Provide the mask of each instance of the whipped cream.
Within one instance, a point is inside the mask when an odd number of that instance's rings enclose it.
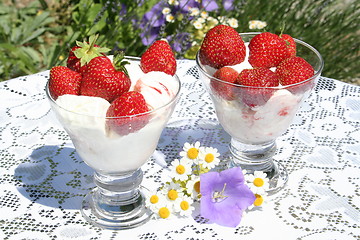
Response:
[[[70,125],[79,128],[89,128],[96,129],[100,132],[98,134],[106,134],[105,122],[106,112],[110,104],[107,100],[99,97],[82,96],[72,95],[67,94],[57,97],[56,104],[61,107],[58,110],[58,116],[61,120],[60,121],[67,126]],[[66,129],[70,131],[72,129]],[[90,117],[95,116],[97,117]]]
[[[264,105],[251,108],[239,101],[228,101],[224,99],[216,98],[214,102],[218,118],[224,128],[232,137],[241,142],[248,144],[257,144],[269,142],[280,136],[288,127],[292,121],[300,104],[302,97],[294,95],[287,90],[282,89],[275,92],[273,95]]]

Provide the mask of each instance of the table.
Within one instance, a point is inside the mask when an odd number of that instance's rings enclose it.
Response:
[[[166,239],[183,240],[187,239],[301,239],[305,240],[316,239],[360,239],[360,87],[343,83],[337,80],[321,77],[315,89],[297,114],[290,128],[277,141],[278,148],[276,159],[282,161],[289,173],[289,181],[285,189],[270,197],[262,209],[246,213],[238,227],[230,228],[204,223],[196,213],[191,218],[177,218],[170,220],[152,220],[139,228],[121,231],[103,230],[88,224],[82,217],[79,210],[81,199],[94,185],[92,181],[92,170],[84,164],[77,154],[68,136],[56,119],[50,108],[44,92],[45,84],[49,77],[49,70],[37,74],[21,77],[0,83],[0,235],[0,239],[143,239],[151,240]],[[167,173],[167,166],[171,160],[178,157],[184,143],[200,141],[202,145],[216,147],[224,157],[228,154],[228,142],[230,138],[218,124],[211,101],[201,84],[195,62],[188,60],[178,60],[178,74],[182,82],[181,98],[169,123],[162,134],[158,147],[148,163],[143,167],[144,173],[143,185],[153,191],[161,185],[162,176]]]

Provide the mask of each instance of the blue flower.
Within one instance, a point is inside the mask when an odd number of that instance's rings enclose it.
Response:
[[[209,12],[217,10],[219,7],[215,0],[203,0],[202,3],[204,9]]]
[[[219,225],[230,227],[236,227],[241,221],[243,211],[245,210],[254,203],[255,197],[253,193],[245,183],[244,177],[241,168],[237,167],[238,168],[232,168],[219,172],[209,172],[200,175],[200,191],[201,195],[200,204],[200,211],[202,216]]]
[[[187,20],[191,20],[195,17],[190,15],[190,8],[197,8],[203,10],[207,12],[213,12],[219,10],[219,6],[216,0],[204,0],[200,1],[192,0],[178,0],[176,4],[171,4],[167,1],[160,1],[153,6],[149,11],[145,13],[140,21],[137,26],[142,30],[140,34],[141,39],[143,44],[147,46],[151,45],[154,41],[161,37],[166,37],[171,45],[174,51],[181,53],[187,51],[191,46],[191,42],[187,40],[189,39],[190,33],[185,32],[181,32],[169,33],[166,27],[168,23],[166,19],[166,15],[162,13],[164,8],[167,8],[171,11],[168,13],[176,19],[178,15],[179,16],[184,16]],[[226,11],[233,10],[233,0],[223,0],[223,6]]]
[[[228,11],[233,10],[234,8],[233,4],[234,0],[223,0],[223,5],[225,10]]]

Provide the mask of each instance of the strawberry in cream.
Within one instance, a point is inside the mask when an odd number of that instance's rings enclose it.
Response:
[[[271,142],[285,132],[291,123],[302,102],[310,92],[314,82],[314,70],[310,64],[300,57],[296,56],[296,46],[294,40],[288,35],[280,36],[268,32],[255,35],[250,41],[244,41],[232,36],[234,32],[228,27],[213,27],[206,36],[198,54],[197,62],[205,86],[211,94],[218,118],[224,129],[235,139],[245,144],[262,144]],[[235,49],[230,53],[228,46],[237,45],[232,42],[225,46],[219,46],[219,39],[224,39],[223,44],[230,40],[243,43],[244,49]],[[228,63],[219,67],[220,63],[235,56],[240,56],[244,60],[234,64]],[[214,50],[214,45],[219,48]],[[216,53],[217,57],[211,55]]]
[[[103,54],[94,58],[87,64],[87,68],[82,68],[80,86],[76,91],[72,90],[74,83],[59,94],[50,89],[59,89],[57,86],[74,80],[68,78],[51,70],[48,91],[50,102],[58,118],[68,133],[80,157],[91,167],[102,173],[111,174],[131,172],[141,167],[149,158],[155,149],[161,133],[171,114],[180,91],[180,81],[172,70],[172,75],[146,65],[150,62],[142,63],[142,59],[133,57],[114,56],[109,58]],[[161,50],[152,47],[152,51],[160,52],[164,51],[164,46]],[[161,40],[161,45],[168,45],[166,41]],[[76,86],[78,86],[78,76],[76,74]],[[176,69],[176,65],[172,67]]]

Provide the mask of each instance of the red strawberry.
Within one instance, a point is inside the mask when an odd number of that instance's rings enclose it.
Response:
[[[222,97],[227,100],[233,100],[234,98],[233,90],[235,86],[213,79],[211,79],[211,87]],[[237,71],[230,67],[223,67],[219,69],[214,73],[213,77],[221,80],[226,82],[234,84],[236,80],[238,75]]]
[[[131,83],[130,79],[124,67],[128,62],[122,61],[123,57],[123,53],[114,55],[114,61],[115,69],[109,57],[104,56],[100,56],[93,59],[87,64],[87,69],[83,75],[83,79],[80,91],[81,95],[101,97],[109,101],[110,102],[129,90]]]
[[[95,57],[104,55],[104,53],[109,51],[110,49],[106,48],[102,48],[95,44],[96,41],[98,36],[97,35],[95,36],[90,36],[89,41],[90,42],[85,42],[87,41],[82,42],[76,41],[76,46],[72,47],[72,48],[69,53],[69,55],[67,61],[67,67],[71,69],[80,73],[83,73],[86,69],[86,64],[90,62]]]
[[[82,66],[80,64],[80,59],[76,57],[74,52],[81,47],[77,46],[73,46],[75,47],[72,47],[69,53],[69,55],[67,59],[67,67],[74,71],[81,73],[83,73],[84,72],[86,68],[86,64]]]
[[[174,75],[176,71],[177,65],[176,61],[175,56],[171,48],[171,47],[167,41],[162,39],[154,42],[141,56],[140,66],[143,72],[146,73],[153,71],[161,71],[166,73],[170,75]]]
[[[50,93],[54,100],[55,100],[60,96],[66,94],[79,95],[80,91],[80,87],[82,78],[80,74],[64,66],[57,66],[52,68],[51,68],[50,72],[49,89]]]
[[[295,56],[296,54],[296,43],[295,41],[290,35],[286,34],[280,34],[280,38],[284,40],[286,43],[286,44],[288,51],[289,57],[291,56]]]
[[[281,85],[290,85],[299,83],[306,80],[310,78],[314,75],[314,70],[312,66],[308,62],[302,58],[297,56],[293,56],[286,59],[276,68],[276,73],[280,80]],[[314,86],[315,82],[312,80],[290,87],[288,90],[292,91],[293,93],[304,92],[310,89]]]
[[[274,87],[279,85],[279,80],[275,73],[269,69],[267,68],[255,68],[253,69],[245,69],[239,74],[237,79],[237,83],[241,85],[259,87]]]
[[[126,135],[133,132],[140,130],[142,128],[148,123],[150,115],[146,114],[141,114],[147,112],[150,110],[147,105],[145,100],[142,94],[133,90],[122,95],[114,100],[108,108],[106,116],[110,117],[107,121],[107,126],[116,132],[120,135]],[[121,118],[115,118],[119,116]]]
[[[224,25],[218,25],[208,31],[204,39],[199,52],[199,57],[202,64],[210,66],[214,68],[219,69],[224,66],[229,66],[238,64],[244,61],[246,53],[245,45],[240,35],[232,27]]]
[[[279,65],[276,69],[276,73],[279,77],[281,85],[289,85],[304,81],[304,80],[308,79],[314,75],[314,70],[312,66],[304,59],[300,57],[296,56],[295,56],[288,58],[283,61]]]
[[[281,39],[278,35],[268,32],[263,33],[259,34],[254,37],[250,40],[249,47],[249,62],[254,68],[259,67],[263,67],[268,68],[275,67],[286,58],[288,57],[288,52],[285,41]]]
[[[238,84],[248,86],[253,86],[249,88],[243,87],[241,90],[240,95],[244,103],[251,107],[265,104],[272,95],[274,90],[270,88],[263,88],[266,87],[275,87],[279,85],[279,80],[276,74],[267,68],[256,68],[252,69],[244,69],[239,75],[236,81]]]

